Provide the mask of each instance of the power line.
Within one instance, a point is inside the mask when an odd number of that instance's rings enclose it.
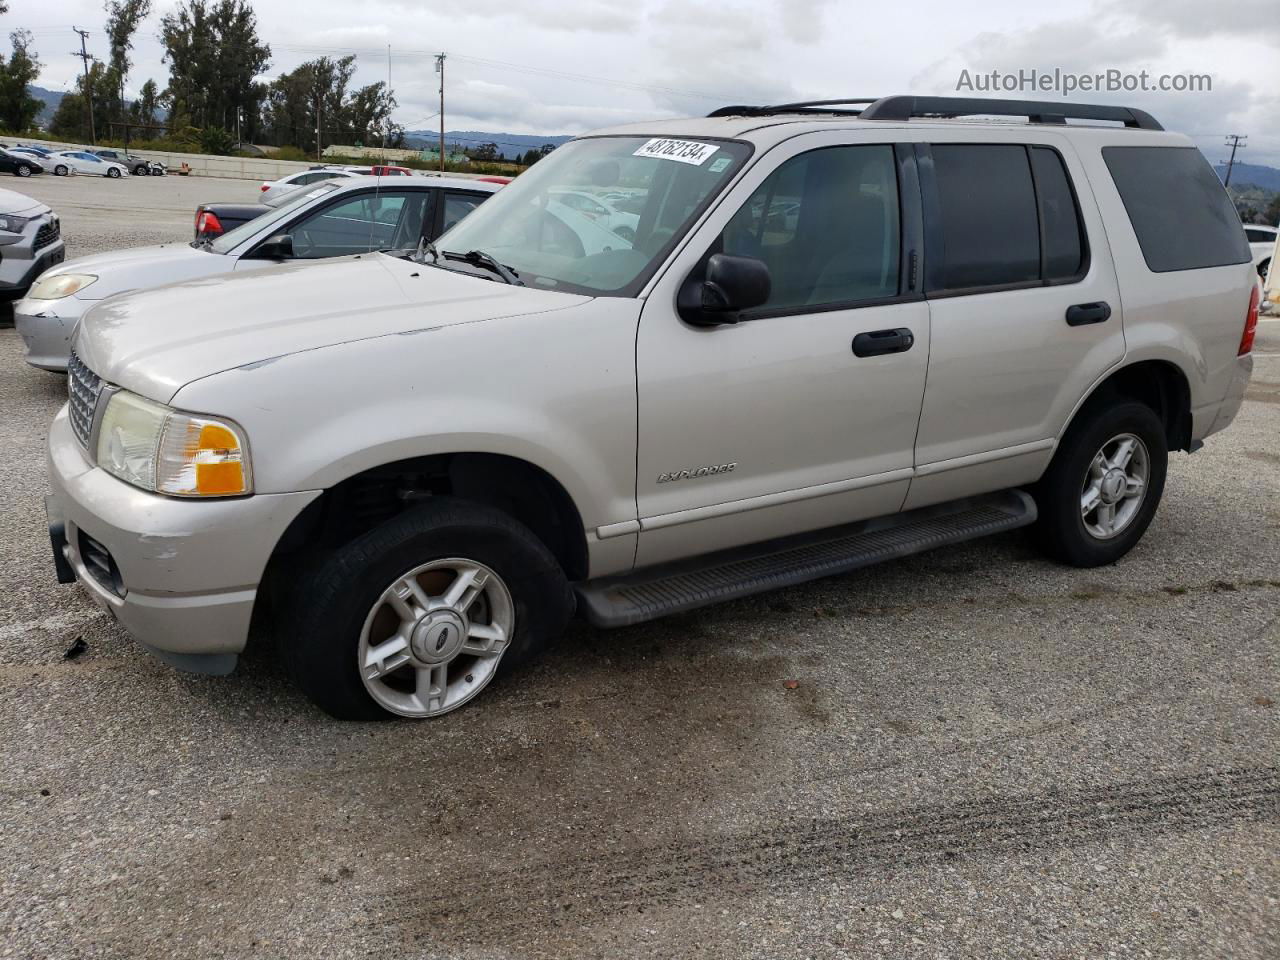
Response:
[[[726,102],[734,99],[732,96],[687,90],[604,77],[575,73],[511,62],[452,53],[451,58],[471,63],[555,79],[563,79],[596,84],[604,84],[632,90],[663,93],[690,98]],[[272,48],[297,52],[342,53],[361,55],[385,55],[381,49],[349,47],[328,47],[294,44],[272,44]],[[435,58],[439,54],[423,50],[397,50],[394,55],[396,59],[417,59]]]

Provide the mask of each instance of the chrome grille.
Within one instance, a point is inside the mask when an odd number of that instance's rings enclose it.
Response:
[[[68,369],[69,415],[73,431],[82,446],[87,449],[91,433],[98,400],[102,389],[102,380],[81,362],[73,350],[69,356]]]
[[[60,237],[60,222],[55,216],[51,221],[39,227],[34,240],[34,250],[37,251],[57,241]]]

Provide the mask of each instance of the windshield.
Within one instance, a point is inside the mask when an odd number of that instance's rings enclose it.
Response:
[[[315,185],[312,189],[301,188],[286,195],[286,200],[273,210],[234,228],[216,237],[206,248],[212,252],[223,254],[228,253],[242,242],[259,234],[259,232],[286,219],[300,208],[310,203],[316,198],[336,190],[341,184],[329,181]]]
[[[436,241],[439,250],[462,254],[477,250],[489,254],[518,273],[521,280],[531,286],[597,295],[632,296],[712,197],[722,189],[749,154],[749,146],[736,142],[627,136],[577,140],[560,146]]]

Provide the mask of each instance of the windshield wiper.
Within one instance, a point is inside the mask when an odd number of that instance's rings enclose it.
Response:
[[[480,250],[471,250],[464,254],[460,254],[449,251],[444,252],[444,257],[460,260],[476,266],[487,268],[498,276],[505,282],[511,285],[524,286],[524,282],[520,280],[517,274],[490,255]]]

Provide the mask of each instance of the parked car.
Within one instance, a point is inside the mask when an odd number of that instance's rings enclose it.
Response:
[[[410,168],[394,165],[374,165],[370,171],[371,175],[376,176],[412,176],[413,172]]]
[[[305,171],[301,171],[273,181],[264,181],[261,186],[261,200],[265,201],[275,197],[324,180],[354,177],[361,175],[345,169],[330,167],[315,167]]]
[[[1280,231],[1277,227],[1253,224],[1245,225],[1245,232],[1259,276],[1265,280],[1270,267]]]
[[[639,220],[638,214],[621,211],[602,199],[584,191],[572,190],[563,190],[553,194],[558,201],[626,239],[634,239]]]
[[[15,324],[26,346],[26,362],[38,368],[59,372],[67,370],[70,338],[83,313],[116,293],[197,279],[210,284],[215,278],[237,272],[255,271],[290,261],[312,260],[389,249],[413,249],[421,238],[432,239],[500,188],[464,180],[413,181],[398,178],[393,186],[373,178],[324,182],[285,199],[280,206],[216,237],[186,244],[167,244],[129,249],[76,259],[47,274],[14,309]]]
[[[47,205],[14,191],[0,189],[0,298],[10,300],[24,296],[38,276],[48,268],[62,262],[65,256],[65,247],[61,238],[59,218]]]
[[[0,149],[0,173],[10,173],[16,176],[24,178],[44,172],[44,167],[35,157],[29,156],[6,149]]]
[[[300,190],[277,194],[262,202],[249,204],[237,203],[206,203],[198,205],[195,215],[195,240],[211,239],[269,212],[304,192],[317,197],[350,183],[345,177],[317,182],[305,191]],[[437,178],[428,185],[437,189],[448,189],[475,195],[474,181],[462,178]],[[427,239],[433,239],[470,209],[455,202],[449,206],[449,220]],[[481,187],[479,192],[487,194],[495,191]]]
[[[43,173],[54,173],[58,163],[53,159],[52,155],[46,152],[40,152],[30,148],[21,146],[7,148],[9,153],[29,160],[39,165]]]
[[[874,102],[723,108],[707,118],[634,124],[569,141],[415,257],[366,255],[112,296],[83,316],[70,362],[71,401],[49,428],[50,530],[60,580],[75,580],[150,650],[178,667],[219,674],[233,670],[253,622],[276,623],[281,654],[297,684],[335,717],[435,717],[471,701],[498,671],[528,660],[578,612],[600,628],[629,624],[1023,526],[1050,555],[1081,568],[1113,563],[1137,545],[1161,501],[1170,450],[1194,451],[1237,416],[1251,372],[1259,289],[1247,242],[1225,191],[1196,145],[1139,110],[1112,105],[893,96]],[[646,198],[634,241],[591,251],[550,210],[557,194],[625,185]],[[794,197],[797,216],[771,217],[769,197]]]
[[[129,170],[121,163],[103,159],[88,151],[59,151],[52,154],[50,158],[54,165],[54,174],[65,175],[72,171],[78,174],[100,176],[114,179],[129,176]]]
[[[96,156],[104,160],[117,163],[127,168],[131,174],[143,176],[151,174],[151,163],[147,159],[112,149],[98,149],[91,152]]]

